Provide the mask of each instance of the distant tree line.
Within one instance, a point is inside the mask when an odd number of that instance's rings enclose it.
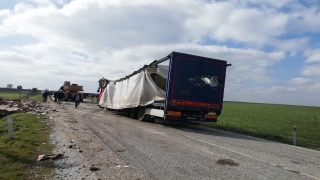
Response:
[[[7,84],[7,88],[10,89],[14,88],[13,87],[13,84]],[[17,88],[18,90],[22,90],[24,88],[20,85],[18,85]],[[38,89],[34,87],[34,88],[31,89],[33,90],[31,91],[36,92]]]

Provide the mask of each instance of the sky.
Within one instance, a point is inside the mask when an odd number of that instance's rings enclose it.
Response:
[[[233,65],[227,68],[224,100],[231,101],[315,106],[320,106],[320,0],[314,0],[174,0],[16,0],[0,0],[0,88],[12,83],[15,88],[19,85],[26,89],[32,88],[56,90],[66,81],[82,85],[85,92],[96,92],[99,78],[117,79],[129,74],[154,60],[163,58],[174,51],[225,60]]]

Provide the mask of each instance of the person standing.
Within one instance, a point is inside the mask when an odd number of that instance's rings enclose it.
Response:
[[[74,98],[75,102],[75,106],[77,109],[78,104],[79,105],[81,98],[80,94],[81,93],[77,92]]]
[[[43,102],[46,102],[47,100],[47,98],[49,94],[50,93],[46,90],[42,95],[43,99]]]

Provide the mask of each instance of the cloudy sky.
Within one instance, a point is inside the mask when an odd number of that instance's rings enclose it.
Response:
[[[95,92],[98,86],[98,78],[105,77],[111,79],[116,79],[128,74],[153,60],[162,58],[175,51],[226,60],[234,66],[227,68],[227,79],[225,93],[225,100],[234,101],[320,106],[320,1],[315,0],[173,0],[25,0],[0,0],[0,87],[4,87],[8,84],[21,85],[25,88],[32,88],[57,90],[65,80],[83,85],[86,92]]]

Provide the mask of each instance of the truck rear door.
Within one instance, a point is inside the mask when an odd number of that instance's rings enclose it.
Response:
[[[207,112],[216,111],[214,112],[221,111],[222,107],[224,92],[225,75],[227,63],[226,61],[192,55],[176,52],[172,52],[170,61],[166,95],[165,110],[182,110],[203,111]]]

